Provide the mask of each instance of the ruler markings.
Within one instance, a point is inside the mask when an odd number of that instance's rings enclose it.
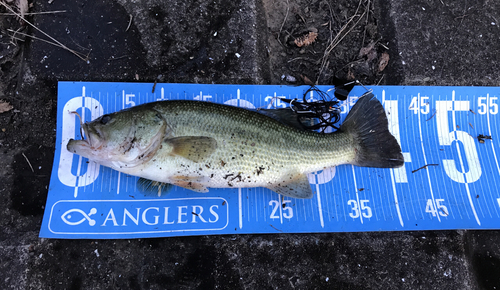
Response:
[[[476,201],[478,207],[481,212],[483,218],[489,216],[491,219],[492,215],[492,212],[488,203],[483,202],[483,200],[486,201],[486,199],[479,199],[478,197],[477,190],[478,186],[480,188],[479,192],[484,192],[485,189],[482,183],[473,182],[470,186],[473,187],[473,191],[471,194],[471,198]],[[469,171],[473,165],[474,166],[485,168],[481,164],[478,159],[476,165],[476,162],[469,164]],[[468,150],[470,156],[474,149],[469,146],[465,149]],[[470,130],[471,130],[470,126],[464,125],[468,132],[467,133],[471,136]],[[487,174],[482,174],[482,177],[488,180],[489,178]],[[466,118],[469,113],[468,111],[466,115],[465,112],[462,118]],[[469,95],[466,95],[466,99],[469,100],[471,99]],[[463,124],[467,124],[467,119],[465,119]],[[476,99],[475,95],[473,95],[472,100]],[[472,107],[469,102],[469,106]],[[489,166],[489,162],[485,162],[488,164]],[[485,210],[487,213],[486,215]],[[485,209],[482,208],[485,207]]]
[[[385,97],[385,89],[382,92],[382,97],[384,101],[383,105],[385,106],[386,111],[389,115],[388,117],[390,121],[389,124],[391,125],[390,129],[392,134],[393,129],[397,134],[395,135],[396,139],[401,147],[401,137],[399,127],[398,101],[388,100]],[[402,218],[396,190],[394,174],[395,174],[395,169],[390,169],[391,185],[392,192],[394,200],[394,205],[387,204],[390,211],[392,219],[394,219],[393,214],[393,207],[395,207],[401,226],[405,226],[404,225]],[[390,190],[386,187],[387,197],[387,201],[391,200],[390,195]],[[381,207],[384,213],[384,220],[386,220],[385,215],[384,206]],[[376,183],[378,183],[380,188],[381,181]],[[389,95],[389,98],[392,99],[392,95]],[[404,163],[403,166],[407,166]]]
[[[349,185],[354,184],[349,182],[349,178],[346,166],[345,165],[342,171],[344,173],[345,179],[345,184],[343,184],[341,193],[342,193],[345,191],[347,193],[346,198],[346,200],[343,199],[343,193],[342,195],[342,208],[344,212],[343,214],[347,222],[347,219],[349,216],[348,212],[346,212],[351,210],[347,207],[348,203],[348,200],[350,200],[350,195],[352,190]]]
[[[476,199],[479,203],[484,202],[487,209],[490,214],[490,217],[493,217],[493,210],[498,218],[498,211],[496,205],[495,207],[496,202],[494,200],[492,195],[489,196],[491,203],[487,200],[485,192],[491,192],[491,186],[492,182],[490,179],[490,174],[483,174],[482,178],[486,180],[485,185],[479,183],[480,191],[474,191],[473,197],[476,193]],[[485,117],[481,118],[479,114],[479,120],[474,120],[474,127],[483,128],[487,128],[488,135],[492,136],[492,135],[489,117],[489,109]],[[499,168],[495,168],[493,162],[496,162],[496,160],[489,160],[485,159],[481,164],[485,172],[497,172]],[[478,146],[478,154],[481,151],[486,152],[491,149],[487,146]],[[494,155],[494,144],[493,140],[490,142],[492,146],[491,150]],[[472,99],[476,100],[479,98],[474,95]],[[476,131],[472,136],[476,135],[477,137]],[[477,119],[475,115],[471,116]],[[494,180],[492,184],[495,184]],[[486,98],[488,101],[488,96]],[[490,207],[493,206],[493,209]],[[477,114],[476,110],[474,110]]]
[[[454,183],[453,183],[449,176],[446,174],[445,170],[440,171],[440,173],[443,177],[445,187],[448,188],[447,184],[450,184],[450,187],[456,187],[460,186]],[[455,205],[464,204],[466,203],[463,199],[463,195],[452,194],[453,199]],[[437,118],[437,115],[436,118],[437,122],[443,121],[443,126],[448,125],[447,121],[449,117],[447,116],[446,115],[446,119],[442,118]],[[460,219],[464,219],[463,211],[463,207],[458,207],[457,210]],[[446,94],[443,99],[440,94],[437,101],[442,101],[446,102],[449,101],[448,97]],[[449,157],[450,154],[453,159],[453,154],[452,152],[448,153],[450,151],[445,151],[443,155],[445,156],[443,157]],[[470,218],[468,212],[466,211],[467,218]],[[440,161],[440,165],[443,165],[443,161],[441,159]],[[457,196],[459,196],[462,200],[461,202],[459,201]],[[450,202],[452,199],[448,196]],[[437,112],[436,115],[440,114],[440,112]]]
[[[360,221],[363,225],[363,217],[361,211],[361,207],[359,197],[358,189],[356,180],[355,169],[354,165],[351,165],[353,178],[355,194],[356,196],[356,200],[357,204],[356,207],[358,210],[357,214],[355,215],[359,215]]]
[[[247,194],[245,194],[247,198],[246,202],[247,204],[247,221],[250,222],[251,213],[250,208],[251,203],[253,203],[250,200],[250,190],[247,188],[245,188],[245,193]]]
[[[439,212],[436,214],[440,215],[444,214],[446,218],[450,218],[450,216],[455,219],[453,211],[454,207],[451,205],[450,201],[452,200],[449,195],[449,191],[446,187],[440,186],[436,186],[436,192],[438,197],[444,197],[444,203],[448,205],[445,210],[441,208],[435,208]],[[447,178],[442,170],[435,170],[436,185],[440,184],[439,179],[441,178],[442,181],[441,184],[446,184],[446,181],[450,178]],[[431,100],[438,99],[436,100],[441,100],[441,95],[436,96],[431,93]],[[425,121],[430,122],[434,121],[438,122],[441,120],[435,116],[430,120]],[[442,160],[438,159],[433,163],[439,164],[439,166],[442,166]],[[439,141],[434,144],[439,148]],[[434,125],[435,131],[433,132],[437,132],[437,123],[435,127]],[[439,153],[437,154],[437,158],[439,158]],[[430,168],[425,169],[430,171]],[[437,111],[437,108],[433,109]],[[436,104],[436,102],[433,103]],[[432,150],[432,148],[429,149]],[[438,134],[439,136],[439,131]]]
[[[402,144],[407,144],[408,152],[410,152],[412,147],[413,143],[409,142],[409,138],[410,134],[414,134],[414,130],[412,131],[407,130],[402,138],[400,134]],[[398,205],[400,208],[403,207],[406,215],[406,219],[410,221],[410,217],[407,202],[403,200],[403,195],[401,200],[398,199]],[[410,118],[406,118],[402,117],[404,118],[399,118],[399,124],[403,124],[402,128],[407,128],[409,121],[411,125],[411,120],[407,120]],[[399,101],[398,111],[401,107],[402,112],[406,112],[408,107],[404,100]],[[414,163],[409,162],[407,166],[405,163],[406,169],[406,173],[410,172],[410,166]],[[398,187],[403,193],[403,185],[402,183],[397,186],[395,186],[397,191]],[[411,204],[411,210],[413,211],[413,215],[416,216],[415,207],[414,209],[413,203],[409,203]],[[401,214],[401,208],[398,212],[399,214],[398,217],[400,219],[400,223],[403,223],[403,219],[399,217]],[[396,99],[399,100],[399,95],[396,95]],[[392,169],[392,174],[395,171]],[[402,143],[404,139],[405,143]],[[405,114],[403,113],[403,117]],[[401,125],[400,128],[401,130]],[[405,162],[406,164],[406,159]]]
[[[491,128],[491,123],[490,110],[488,110],[487,113],[487,125],[489,137],[490,136],[499,136],[498,123],[497,122],[493,122],[493,123],[496,127],[496,129],[498,129],[493,132]],[[498,138],[494,138],[490,141],[494,159],[495,160],[495,164],[499,175],[500,177],[500,168],[495,148],[495,141],[498,145],[499,144],[498,140],[500,139],[497,137]],[[491,203],[491,204],[494,208],[498,218],[499,216],[500,218],[499,212],[499,208],[495,199],[493,195],[491,194],[490,193]],[[487,181],[489,193],[495,191],[491,189],[491,185],[495,186],[496,182],[489,181],[488,183]],[[493,167],[491,163],[486,158],[486,163],[487,163],[492,167]],[[489,92],[487,95],[487,99],[489,99]],[[497,96],[493,94],[493,97],[497,98]]]
[[[472,199],[469,187],[467,178],[465,172],[465,167],[463,159],[462,154],[460,154],[460,150],[458,142],[454,142],[456,143],[456,149],[458,153],[459,162],[461,167],[461,171],[464,176],[465,183],[464,183],[467,194],[468,200],[473,214],[475,218],[477,223],[480,225],[479,217],[478,216],[473,202]],[[456,109],[457,103],[456,98],[455,91],[452,91],[452,101],[454,108],[453,106],[452,115],[452,122],[454,130],[455,138],[458,139],[457,133],[455,129],[456,127],[457,129],[456,115],[457,107]],[[469,171],[471,166],[473,166],[473,164],[468,164],[469,166]],[[464,150],[466,150],[465,147],[464,145]]]
[[[391,181],[393,189],[394,194],[394,198],[396,206],[396,209],[398,216],[399,221],[401,226],[404,227],[404,222],[402,218],[399,205],[396,188],[394,178],[394,171],[392,170],[390,171],[391,177]]]
[[[333,190],[329,190],[328,186],[325,185],[324,188],[323,192],[325,192],[325,196],[326,202],[325,201],[326,207],[326,211],[328,218],[328,222],[330,222],[332,221],[331,217],[331,213],[330,206],[333,199],[333,198],[330,197],[334,197],[333,192]],[[320,183],[319,182],[318,178],[316,176],[316,182]],[[319,185],[318,186],[319,188]]]
[[[456,94],[454,90],[451,97],[430,95],[431,105],[438,99],[451,103],[451,114],[446,113],[450,122],[448,131],[455,144],[450,147],[444,147],[446,152],[433,152],[437,135],[435,129],[436,122],[445,122],[441,119],[431,118],[419,111],[418,118],[403,117],[398,121],[402,131],[399,141],[413,154],[422,152],[413,156],[412,163],[405,163],[408,171],[430,163],[440,163],[444,160],[455,160],[457,172],[463,177],[464,183],[453,181],[441,167],[428,167],[417,173],[408,175],[408,183],[399,183],[395,175],[401,173],[391,169],[368,169],[351,166],[350,173],[347,166],[341,166],[332,182],[321,184],[317,173],[315,176],[316,198],[312,200],[282,200],[278,194],[280,224],[273,224],[278,220],[271,218],[271,224],[277,227],[281,225],[287,228],[290,221],[301,223],[311,217],[313,221],[318,220],[317,226],[335,231],[348,229],[353,222],[357,223],[350,213],[356,214],[352,202],[356,202],[355,207],[359,215],[359,223],[368,225],[386,222],[401,228],[416,228],[412,221],[424,224],[443,218],[476,220],[476,228],[481,228],[483,223],[482,218],[487,219],[486,226],[491,227],[491,220],[500,217],[500,204],[497,205],[499,196],[495,180],[500,174],[500,166],[496,153],[498,128],[495,117],[491,112],[490,104],[496,104],[496,95],[487,93],[485,99],[486,105],[485,116],[479,115],[473,116],[463,111],[463,102],[476,105],[476,95]],[[79,170],[75,188],[75,194],[79,187],[83,187],[78,198],[88,198],[88,194],[98,193],[98,188],[117,194],[121,191],[130,192],[135,185],[136,177],[123,180],[121,173],[99,166],[86,173],[91,167],[82,161],[74,163],[74,168]],[[240,188],[239,198],[232,201],[242,206],[241,219],[247,214],[247,223],[261,223],[271,216],[274,204],[268,204],[270,200],[276,200],[276,195],[264,189],[245,190],[246,201]],[[117,89],[114,99],[101,91],[88,87],[89,101],[86,105],[94,106],[100,103],[107,103],[104,112],[116,111],[118,107],[124,108],[128,100],[124,90]],[[474,138],[474,134],[486,132],[494,139],[485,141],[491,145],[483,144],[472,147],[463,142],[460,134],[467,133]],[[468,157],[478,152],[483,173],[478,180],[470,179],[469,172],[476,164]],[[148,92],[145,96],[126,87],[126,93],[135,93],[137,104],[150,100]],[[394,109],[407,115],[406,95],[401,100],[397,94],[399,103]],[[429,195],[433,208],[439,210],[435,218],[424,208]],[[411,97],[417,95],[418,104],[422,104],[424,94],[415,92]],[[447,216],[440,215],[441,205],[446,205]],[[184,89],[184,99],[191,95],[191,89]],[[469,129],[467,118],[476,120]],[[325,227],[324,213],[328,214],[327,227]],[[252,95],[252,104],[257,105],[256,96]],[[247,100],[249,96],[242,89],[242,95]],[[287,207],[293,208],[293,215],[289,214]],[[418,121],[418,131],[410,129],[414,127]],[[229,98],[233,96],[230,91],[225,91]],[[214,101],[218,101],[218,94],[211,93],[215,96]],[[87,118],[85,107],[81,114]],[[180,195],[185,190],[176,188]],[[123,94],[120,102],[117,93]],[[343,211],[344,222],[339,218]],[[470,107],[477,113],[477,106]],[[264,210],[257,205],[264,204]],[[369,219],[370,223],[365,223],[365,218]],[[156,99],[156,93],[150,96]],[[288,93],[281,94],[276,95],[293,95]],[[424,221],[420,221],[419,212]],[[370,228],[361,226],[361,230]]]
[[[500,168],[498,160],[495,149],[494,143],[492,142],[490,142],[491,144],[493,155],[495,162],[499,174],[500,176]],[[488,131],[489,136],[492,136],[491,126],[490,117],[490,109],[488,108],[486,112],[487,119]],[[490,102],[489,92],[487,95],[487,104],[491,103]],[[495,94],[494,97],[496,98]],[[498,136],[497,134],[494,135]],[[498,133],[497,131],[496,133]],[[498,140],[497,138],[496,140]]]
[[[424,200],[424,204],[427,200],[425,197],[425,193],[422,193],[423,197],[420,197],[421,193],[420,188],[416,187],[416,199],[412,199],[409,201],[413,204],[414,202],[418,206],[417,211],[419,211],[421,219],[426,221],[427,217],[422,210],[426,207],[422,205],[421,206],[420,201]],[[420,127],[420,118],[418,117],[412,124],[411,128],[419,128],[414,135],[414,141],[409,144],[414,144],[415,151],[419,150],[418,145],[421,145],[422,139]],[[417,157],[414,164],[415,164],[413,168],[417,169],[418,167],[426,164],[425,160],[422,153],[421,148],[420,149],[420,153]],[[415,183],[417,186],[417,184],[423,187],[423,185],[425,182],[424,177],[424,173],[419,173],[414,175],[420,180]],[[416,214],[413,219],[418,220],[419,218]],[[408,96],[404,95],[404,100]],[[413,162],[413,157],[412,160]]]
[[[317,176],[316,177],[316,193],[318,205],[318,211],[320,223],[321,227],[324,228],[323,210],[322,206],[321,197],[321,193],[319,189],[319,184]]]
[[[422,129],[421,111],[417,113],[418,117],[419,131],[421,148],[423,156],[424,162],[423,164],[426,165],[428,164],[426,155]],[[427,177],[432,202],[434,209],[438,208],[435,201],[433,189],[430,174],[430,168],[426,168],[425,170]],[[422,104],[421,96],[419,92],[418,95],[418,104]],[[441,222],[440,213],[436,214],[437,219]]]

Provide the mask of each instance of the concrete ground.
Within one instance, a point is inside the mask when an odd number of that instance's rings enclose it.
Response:
[[[61,48],[20,34],[43,37],[35,28],[25,25],[14,16],[0,15],[0,99],[12,105],[13,109],[0,114],[0,277],[3,289],[391,289],[495,289],[500,286],[500,234],[496,231],[446,231],[210,236],[128,240],[51,240],[38,238],[51,170],[55,139],[56,93],[58,80],[280,84],[331,84],[333,76],[359,79],[368,84],[411,85],[476,85],[499,86],[500,1],[438,0],[286,0],[191,0],[185,1],[137,0],[53,1],[31,1],[29,12],[64,11],[60,13],[27,15],[33,24],[67,46],[88,56],[88,62]],[[298,47],[293,42],[315,32],[318,36],[310,46]],[[34,173],[25,162],[25,156],[32,162]],[[2,5],[0,13],[9,12]],[[336,44],[337,34],[343,40]]]

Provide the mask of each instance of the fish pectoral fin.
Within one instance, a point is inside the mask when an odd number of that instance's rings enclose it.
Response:
[[[159,182],[151,180],[144,178],[140,178],[137,182],[137,188],[140,192],[146,196],[157,196],[159,197],[163,195],[167,195],[169,193],[173,186],[172,184]]]
[[[296,173],[292,174],[286,175],[277,182],[267,187],[269,189],[277,193],[282,195],[287,196],[294,198],[303,199],[312,198],[313,194],[309,181],[306,175],[302,173]]]
[[[176,175],[177,176],[172,176],[168,179],[170,179],[172,184],[186,189],[192,190],[196,192],[200,192],[205,193],[209,191],[207,187],[202,184],[202,182],[206,182],[207,177],[199,176],[201,177],[195,177]]]
[[[171,154],[180,156],[185,158],[194,162],[201,162],[211,155],[215,151],[217,147],[217,143],[215,139],[210,137],[200,136],[185,136],[181,137],[178,137],[167,139],[164,142],[168,143],[172,148]]]

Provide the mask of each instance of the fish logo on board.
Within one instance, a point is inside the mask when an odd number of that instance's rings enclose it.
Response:
[[[94,226],[97,222],[95,220],[90,218],[90,216],[96,214],[97,212],[96,208],[91,208],[90,212],[88,214],[83,211],[84,210],[73,208],[75,209],[72,209],[68,210],[61,215],[61,218],[63,221],[65,223],[72,226],[80,225],[86,221],[88,221],[88,222],[90,226]],[[81,215],[81,219],[77,221],[70,221],[75,217],[72,213],[77,213],[77,215],[75,216]]]

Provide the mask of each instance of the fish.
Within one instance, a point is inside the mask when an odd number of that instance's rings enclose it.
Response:
[[[238,107],[204,101],[186,100],[170,100],[147,103],[113,113],[104,115],[81,125],[85,138],[78,140],[71,139],[67,144],[67,150],[102,165],[126,174],[139,177],[138,187],[159,195],[173,185],[199,192],[208,192],[209,188],[245,188],[264,187],[282,195],[301,199],[312,198],[314,194],[309,183],[307,174],[340,165],[347,164],[364,167],[395,168],[402,166],[404,161],[400,145],[388,129],[388,120],[382,104],[370,93],[358,99],[337,131],[330,133],[321,133],[302,129],[261,112]]]

